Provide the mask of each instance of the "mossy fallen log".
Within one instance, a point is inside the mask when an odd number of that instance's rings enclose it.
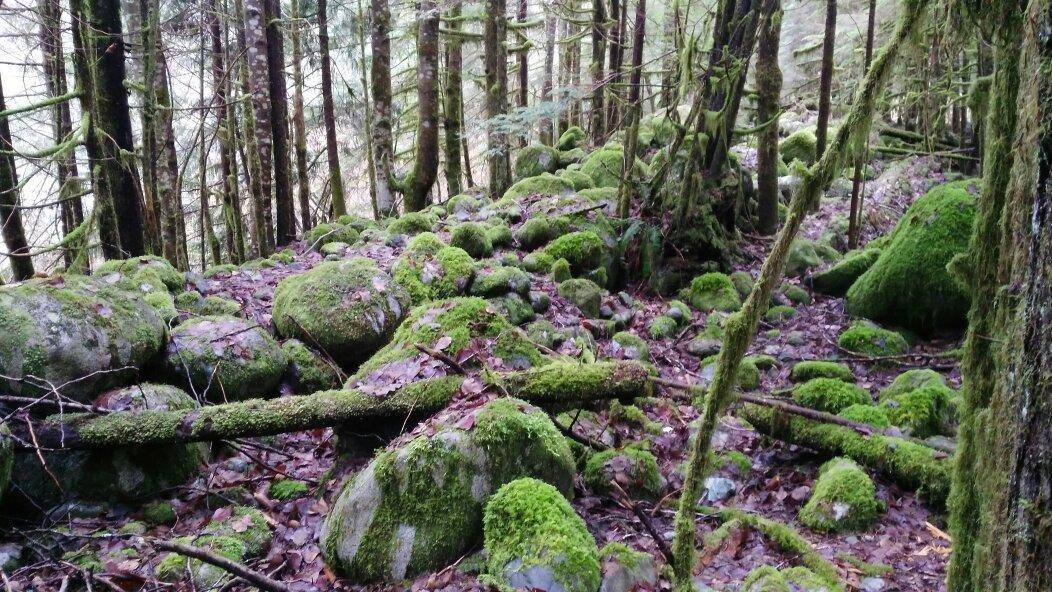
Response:
[[[883,475],[905,488],[917,491],[919,495],[934,507],[941,508],[945,506],[951,483],[952,457],[943,452],[904,439],[876,434],[867,437],[849,428],[813,421],[801,417],[775,416],[774,410],[746,404],[738,413],[760,433],[832,456],[845,456]]]
[[[270,435],[339,425],[356,432],[365,432],[388,420],[426,417],[446,407],[455,397],[466,379],[459,375],[410,383],[386,396],[378,396],[353,389],[325,391],[305,396],[295,396],[264,400],[258,399],[177,411],[116,412],[102,415],[86,414],[67,414],[61,417],[55,416],[33,423],[31,433],[26,423],[16,422],[9,425],[16,447],[29,448],[32,441],[44,449],[95,449],[219,440]],[[653,390],[644,365],[626,361],[589,364],[558,362],[525,371],[493,375],[487,378],[499,391],[542,407],[607,399],[628,399],[651,395]]]

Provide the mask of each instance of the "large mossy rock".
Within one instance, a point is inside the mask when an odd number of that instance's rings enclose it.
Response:
[[[871,248],[849,252],[843,259],[828,269],[813,275],[811,280],[814,290],[819,293],[830,296],[843,296],[856,281],[860,277],[876,262],[880,255],[880,249]]]
[[[976,209],[975,180],[965,180],[937,186],[921,197],[908,209],[891,234],[890,244],[885,248],[872,266],[851,286],[846,295],[846,310],[851,314],[909,329],[923,335],[960,330],[964,326],[970,301],[966,292],[946,267],[951,260],[967,248]]]
[[[572,195],[574,187],[567,181],[548,172],[535,176],[524,178],[511,185],[502,197],[502,201],[507,200],[516,200],[533,195],[558,196]]]
[[[412,304],[417,305],[432,300],[462,296],[471,284],[475,273],[475,263],[470,254],[463,249],[455,246],[447,246],[436,236],[431,233],[424,233],[414,238],[393,266],[392,271],[395,282],[403,287],[409,293]]]
[[[285,376],[285,381],[293,393],[304,395],[325,390],[337,389],[341,386],[340,373],[334,362],[323,357],[323,355],[296,339],[287,339],[281,346],[288,360],[288,365]]]
[[[732,312],[738,310],[743,304],[731,279],[725,274],[718,272],[709,272],[696,277],[691,282],[689,286],[681,296],[697,309],[707,312],[714,310],[725,312]]]
[[[35,452],[20,452],[16,454],[12,482],[39,507],[48,507],[65,499],[103,502],[126,501],[154,496],[165,490],[184,484],[201,470],[206,460],[205,447],[199,444],[178,444],[98,450],[42,451],[50,473],[44,470]],[[105,392],[93,402],[100,409],[112,411],[137,411],[148,410],[165,411],[197,408],[197,402],[184,391],[169,385],[144,383]],[[61,492],[52,480],[51,474],[57,477],[61,486]]]
[[[99,265],[94,272],[94,276],[103,276],[108,274],[115,273],[131,278],[155,277],[161,281],[167,289],[174,292],[182,290],[185,279],[184,274],[177,269],[167,260],[162,257],[150,255],[145,255],[140,257],[118,260],[108,260]]]
[[[554,148],[540,144],[533,144],[518,151],[515,161],[514,168],[515,175],[518,180],[539,175],[543,173],[553,173],[559,168],[559,151]]]
[[[349,369],[354,368],[384,346],[407,313],[411,302],[409,293],[389,276],[367,262],[358,259],[323,263],[304,273],[284,279],[276,288],[273,309],[273,320],[280,334],[287,337],[294,337],[321,349],[343,367]]]
[[[251,321],[231,316],[205,316],[191,319],[174,328],[163,359],[164,371],[169,380],[200,396],[215,402],[221,402],[253,398],[263,398],[274,395],[288,364],[287,356],[279,344],[265,329]]]
[[[568,262],[573,274],[578,275],[597,268],[602,264],[606,246],[603,240],[594,231],[586,230],[561,235],[546,246],[544,250],[553,260],[564,259]]]
[[[581,171],[591,177],[596,188],[615,188],[619,186],[624,156],[622,148],[604,147],[590,153],[581,166]],[[637,157],[634,163],[633,175],[637,178],[645,177],[647,168]]]
[[[787,164],[791,164],[794,161],[800,161],[805,165],[810,166],[816,159],[816,152],[817,140],[815,135],[812,131],[804,130],[800,130],[791,134],[779,143],[778,151],[782,161]]]
[[[599,552],[594,539],[561,491],[548,483],[532,478],[522,478],[503,485],[488,502],[485,509],[485,550],[487,555],[486,572],[511,588],[551,592],[597,592],[601,582]]]
[[[820,475],[814,485],[811,497],[801,509],[799,515],[801,523],[813,530],[825,532],[836,532],[865,529],[872,525],[884,510],[884,505],[876,496],[876,489],[871,479],[861,467],[851,459],[839,457],[826,462],[820,469]]]
[[[799,566],[782,569],[778,569],[771,566],[761,566],[751,571],[746,577],[741,588],[741,592],[834,592],[840,589],[840,586],[834,586],[807,568]]]
[[[130,384],[136,377],[138,368],[144,367],[164,347],[166,325],[156,309],[144,300],[130,281],[115,273],[101,277],[89,278],[74,276],[29,281],[0,288],[0,373],[6,377],[0,380],[0,386],[11,394],[32,395],[56,385],[62,394],[86,403],[106,389]]]
[[[565,439],[544,412],[514,398],[496,399],[468,413],[432,421],[418,430],[418,435],[400,445],[383,451],[345,486],[322,525],[320,537],[327,564],[356,583],[393,582],[448,565],[481,542],[483,510],[492,493],[505,484],[523,477],[533,477],[554,485],[558,496],[573,494],[574,461]]]

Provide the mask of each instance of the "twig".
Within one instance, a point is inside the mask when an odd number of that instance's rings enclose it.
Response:
[[[290,588],[282,583],[272,579],[264,574],[254,571],[243,565],[201,548],[159,539],[150,539],[148,542],[158,549],[173,552],[190,557],[220,568],[241,578],[260,589],[270,592],[292,592]]]
[[[461,365],[451,357],[444,353],[419,343],[414,343],[414,347],[420,351],[442,362],[451,368],[456,373],[460,375],[467,375],[467,372],[462,365]]]
[[[25,422],[27,425],[29,435],[34,448],[35,453],[43,468],[55,484],[59,491],[63,494],[65,493],[60,481],[47,464],[44,458],[31,422],[28,417],[25,417]]]
[[[566,436],[571,439],[596,451],[603,451],[610,447],[587,436],[581,435],[573,431],[572,427],[565,426],[557,420],[554,414],[548,412],[554,425]]]
[[[615,480],[611,480],[610,483],[618,498],[620,503],[630,509],[640,522],[648,533],[654,540],[665,559],[666,563],[670,563],[673,555],[667,543],[656,530],[649,516],[633,501],[629,497],[623,488]]]

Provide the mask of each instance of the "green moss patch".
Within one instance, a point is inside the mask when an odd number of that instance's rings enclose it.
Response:
[[[588,460],[584,473],[585,482],[593,492],[602,495],[612,495],[611,481],[616,482],[634,499],[638,498],[653,499],[660,495],[665,486],[665,481],[660,472],[656,458],[651,452],[638,447],[631,446],[621,449],[608,449],[593,455]]]
[[[843,458],[834,458],[823,465],[819,476],[814,485],[811,497],[800,511],[799,518],[802,524],[813,530],[828,532],[838,532],[850,530],[862,530],[872,525],[884,509],[884,504],[876,498],[876,490],[872,481],[862,468],[851,459]]]
[[[834,378],[814,378],[796,387],[793,391],[793,399],[801,405],[830,413],[836,413],[852,405],[859,404],[867,404],[871,402],[871,398],[868,392],[853,384]]]
[[[870,321],[856,321],[838,337],[838,344],[843,348],[854,353],[874,357],[902,355],[909,351],[909,346],[906,340],[900,333],[882,328]]]
[[[519,150],[516,155],[514,166],[515,175],[518,180],[539,175],[543,173],[553,173],[559,168],[559,151],[554,148],[540,144],[533,144]]]
[[[683,296],[691,305],[700,310],[705,311],[716,310],[730,312],[738,310],[741,306],[741,301],[732,281],[727,275],[719,272],[710,272],[694,278]]]
[[[862,274],[866,272],[879,259],[880,249],[869,248],[850,252],[839,262],[827,269],[812,276],[812,285],[815,291],[830,296],[843,296]]]
[[[454,227],[451,234],[450,245],[462,249],[475,259],[479,259],[487,257],[491,255],[493,250],[493,246],[486,232],[486,228],[480,224],[473,222],[464,222]]]
[[[792,368],[790,374],[790,379],[794,382],[806,382],[815,378],[832,378],[847,382],[854,382],[855,378],[851,368],[845,364],[837,362],[818,360],[797,362]]]
[[[560,283],[558,287],[558,294],[565,298],[578,307],[584,315],[590,318],[599,318],[602,301],[602,289],[595,283],[587,279],[581,278],[577,279],[568,279]]]
[[[303,395],[321,391],[339,388],[341,382],[338,368],[334,367],[334,363],[327,360],[320,354],[297,339],[290,339],[281,344],[289,362],[286,374],[286,378],[294,393]]]
[[[561,235],[546,246],[544,251],[555,260],[566,259],[572,272],[576,275],[592,270],[600,266],[606,245],[594,231],[579,231]]]

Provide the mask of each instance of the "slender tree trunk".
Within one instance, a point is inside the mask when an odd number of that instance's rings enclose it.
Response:
[[[593,5],[592,18],[592,57],[591,68],[593,88],[591,106],[591,145],[600,146],[605,133],[604,116],[604,105],[603,101],[605,88],[604,80],[605,38],[606,34],[605,25],[606,16],[605,11],[605,0],[592,0]]]
[[[308,174],[307,161],[306,127],[304,109],[303,88],[304,84],[302,66],[303,54],[301,44],[301,29],[300,0],[291,0],[291,36],[292,49],[294,94],[293,103],[293,123],[296,164],[298,200],[300,209],[301,227],[304,233],[313,226],[310,213],[310,186]],[[336,200],[334,199],[334,213]]]
[[[440,14],[435,0],[420,0],[419,6],[418,37],[417,53],[418,57],[418,127],[414,165],[406,190],[405,207],[407,211],[418,211],[430,205],[429,193],[437,177],[439,155],[439,127],[438,116],[439,98],[438,94],[439,80],[438,66],[439,54],[439,28]]]
[[[607,91],[607,106],[606,125],[611,129],[616,129],[619,125],[619,107],[620,95],[618,87],[621,81],[621,70],[624,47],[625,21],[627,10],[627,0],[611,0],[609,43],[609,79]]]
[[[632,54],[629,95],[630,124],[625,144],[619,190],[618,209],[618,216],[622,218],[629,218],[631,196],[634,194],[634,183],[632,177],[636,155],[636,150],[638,139],[638,131],[641,113],[641,81],[642,63],[645,35],[646,8],[644,0],[636,0],[636,8]]]
[[[463,96],[461,71],[463,67],[462,42],[457,33],[461,30],[460,18],[462,11],[462,0],[452,0],[447,14],[449,18],[449,26],[453,33],[446,37],[445,89],[443,113],[444,117],[445,163],[445,174],[449,195],[454,196],[462,192],[461,145],[462,123],[461,117]]]
[[[506,15],[506,0],[486,0],[486,10],[484,34],[485,73],[486,91],[485,101],[487,118],[491,119],[507,113],[507,64],[506,35],[507,28]],[[506,134],[490,126],[488,131],[489,169],[489,194],[495,198],[500,198],[511,184],[510,158]]]
[[[244,0],[244,11],[245,23],[243,28],[246,47],[244,66],[248,74],[249,93],[251,97],[254,124],[252,129],[254,149],[249,151],[250,157],[256,161],[259,183],[257,223],[260,227],[258,255],[263,258],[272,252],[275,244],[271,198],[273,161],[273,147],[272,118],[267,45],[265,0]]]
[[[570,86],[572,62],[570,54],[570,39],[573,34],[572,26],[567,18],[562,20],[561,27],[561,37],[559,41],[560,48],[557,87],[557,97],[560,102],[560,114],[555,131],[555,137],[561,136],[570,125],[570,119],[572,112],[572,90]],[[572,4],[568,4],[567,10],[572,9]]]
[[[581,83],[581,42],[578,38],[579,32],[579,26],[574,23],[569,23],[572,40],[567,46],[570,70],[569,83],[573,94],[567,123],[572,126],[582,126],[582,103],[580,95]],[[581,13],[581,5],[580,0],[571,0],[570,4],[575,18]]]
[[[780,99],[783,77],[778,62],[781,22],[783,14],[780,0],[763,0],[761,6],[762,13],[757,51],[756,78],[757,102],[757,124],[765,127],[757,135],[758,158],[757,173],[758,231],[764,235],[774,234],[778,225],[778,166],[780,157],[778,151],[778,120],[780,108]]]
[[[524,31],[520,36],[522,43],[522,47],[517,53],[518,72],[517,107],[524,109],[528,106],[529,80],[529,64],[528,53],[529,47],[528,38]],[[525,23],[527,20],[528,8],[528,0],[519,0],[518,4],[517,19],[518,23]],[[526,146],[529,141],[528,135],[524,135],[522,139],[521,145]]]
[[[856,249],[859,244],[862,207],[862,173],[867,150],[863,149],[861,154],[856,155],[852,180],[852,192],[850,201],[849,214],[848,243],[849,249]],[[875,31],[876,0],[869,0],[869,5],[864,63],[867,69],[872,60]]]
[[[271,118],[271,130],[273,138],[274,191],[276,231],[275,236],[275,245],[280,246],[288,245],[295,240],[295,210],[292,189],[289,137],[288,96],[284,70],[284,44],[281,29],[282,14],[280,0],[262,0],[266,18],[266,61],[269,77],[269,87]]]
[[[169,74],[166,57],[158,46],[155,79],[157,105],[156,124],[159,160],[156,167],[157,188],[160,197],[161,213],[161,225],[164,256],[177,268],[186,270],[185,248],[186,240],[182,218],[183,214],[178,159],[175,144],[175,134],[173,124],[173,107]]]
[[[327,0],[318,0],[319,49],[321,65],[323,112],[326,140],[326,153],[329,172],[329,182],[334,216],[338,217],[347,213],[345,193],[337,145],[333,93],[333,86],[329,45],[328,17]],[[371,114],[367,105],[366,110],[366,119],[370,118]],[[363,85],[363,89],[367,92],[367,88]]]
[[[140,159],[142,163],[144,232],[147,252],[163,253],[163,245],[160,227],[160,200],[156,177],[159,158],[158,151],[156,115],[157,111],[157,93],[153,83],[156,68],[156,54],[145,49],[156,45],[156,38],[151,27],[152,23],[153,5],[150,0],[122,0],[122,14],[125,34],[125,55],[126,77],[130,82],[129,104],[139,108],[142,140]]]
[[[540,99],[542,103],[551,101],[554,82],[554,74],[557,19],[550,5],[546,3],[545,32],[545,50],[543,79]],[[553,129],[554,122],[547,117],[540,120],[540,143],[547,145],[554,145],[556,139]]]
[[[678,95],[679,66],[682,45],[680,4],[679,0],[673,0],[671,6],[667,9],[664,30],[666,56],[662,63],[662,78],[661,105],[666,108],[673,108],[677,105]]]
[[[229,83],[224,56],[224,41],[219,21],[219,12],[216,0],[209,0],[208,9],[208,25],[211,44],[211,78],[213,86],[213,97],[220,147],[220,164],[223,181],[222,190],[223,213],[226,230],[226,244],[230,262],[241,264],[245,259],[242,223],[237,206],[238,180],[234,168],[236,164],[236,153],[234,149],[236,123],[233,118],[231,106],[228,102],[227,88]]]
[[[392,132],[392,110],[390,24],[391,16],[387,0],[371,0],[372,8],[372,17],[371,40],[372,50],[371,83],[375,117],[373,124],[373,144],[377,183],[374,212],[377,219],[397,215],[395,189],[392,184],[394,151]]]
[[[377,177],[375,153],[373,143],[374,134],[373,127],[373,113],[370,95],[369,78],[369,70],[366,57],[366,46],[367,42],[366,29],[366,23],[367,19],[362,0],[357,0],[359,23],[357,31],[358,35],[360,81],[362,89],[362,101],[365,112],[363,117],[364,123],[364,142],[370,201],[375,214],[377,195]],[[341,192],[342,190],[342,175],[341,177]]]
[[[21,217],[17,176],[9,120],[6,116],[0,119],[0,226],[15,281],[30,279],[35,272]],[[3,88],[0,84],[0,112],[7,110]]]
[[[207,112],[202,112],[198,132],[198,183],[200,212],[199,221],[201,229],[202,242],[201,251],[202,267],[206,267],[205,258],[205,241],[207,241],[207,247],[211,254],[212,264],[220,264],[222,260],[220,243],[215,233],[211,211],[210,198],[211,190],[208,183],[208,158],[210,150],[209,144],[206,140],[206,123],[208,116]],[[200,38],[198,92],[201,97],[205,97],[205,81],[207,65],[205,41],[207,31],[202,26]]]
[[[821,68],[817,126],[816,135],[816,153],[819,157],[825,150],[831,107],[831,94],[834,66],[834,57],[837,10],[836,0],[826,0],[826,15]]]

